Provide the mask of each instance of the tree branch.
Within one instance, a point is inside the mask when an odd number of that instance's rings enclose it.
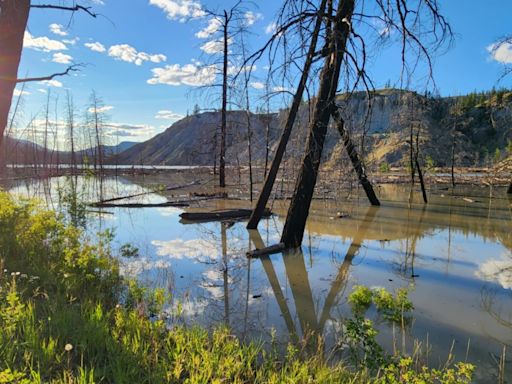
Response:
[[[51,80],[55,78],[55,77],[68,75],[70,72],[74,72],[79,70],[78,67],[82,65],[79,64],[75,64],[68,67],[64,72],[56,73],[53,74],[48,76],[40,77],[28,78],[16,79],[16,83],[22,83],[31,82],[42,81]]]
[[[31,8],[50,9],[54,9],[70,11],[72,12],[83,11],[95,18],[99,15],[92,11],[91,10],[92,7],[87,7],[76,4],[76,5],[71,7],[69,6],[63,6],[48,4],[34,4],[30,5]]]

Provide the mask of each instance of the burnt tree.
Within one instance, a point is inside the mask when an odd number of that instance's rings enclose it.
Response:
[[[335,99],[341,67],[345,53],[347,41],[350,33],[352,16],[354,9],[354,0],[339,1],[332,27],[332,36],[329,37],[325,61],[320,77],[320,84],[309,129],[309,134],[306,145],[305,153],[286,220],[281,239],[286,247],[299,247],[301,244],[318,174],[323,147],[330,119],[335,109]]]

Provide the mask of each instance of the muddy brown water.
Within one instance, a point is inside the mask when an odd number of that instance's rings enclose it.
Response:
[[[372,307],[366,315],[374,322],[379,331],[378,340],[391,352],[396,348],[410,354],[419,341],[422,345],[425,359],[433,367],[447,362],[450,351],[456,360],[467,360],[477,365],[476,382],[487,383],[496,382],[498,363],[504,346],[508,346],[507,355],[512,356],[512,205],[503,188],[463,186],[452,191],[431,185],[429,205],[422,205],[418,190],[409,203],[409,186],[382,185],[376,188],[383,205],[379,208],[370,207],[360,194],[352,192],[351,199],[333,197],[327,200],[316,200],[312,205],[302,250],[248,261],[246,251],[277,243],[284,223],[287,201],[272,200],[273,217],[261,221],[258,231],[246,231],[244,222],[181,224],[179,214],[184,210],[170,207],[134,209],[116,208],[79,210],[64,197],[75,196],[78,202],[107,198],[153,190],[160,181],[149,178],[108,178],[101,181],[91,177],[58,177],[45,182],[34,180],[16,181],[5,187],[15,194],[39,196],[46,205],[63,211],[70,217],[82,214],[88,232],[92,235],[101,229],[112,228],[115,234],[113,245],[117,250],[127,242],[139,248],[139,257],[121,258],[123,274],[135,277],[143,284],[152,287],[164,287],[173,295],[166,314],[170,323],[200,324],[209,327],[227,323],[240,338],[268,341],[272,338],[281,343],[296,340],[313,331],[324,335],[326,351],[338,344],[343,333],[343,321],[352,315],[346,298],[355,284],[394,289],[408,286],[414,307],[412,324],[403,331],[382,319]],[[243,200],[213,200],[196,203],[191,209],[207,210],[250,206],[250,202]],[[135,202],[165,202],[167,197],[154,193],[129,200]],[[507,377],[512,380],[512,361],[506,357]],[[190,191],[172,191],[172,198],[189,196]]]

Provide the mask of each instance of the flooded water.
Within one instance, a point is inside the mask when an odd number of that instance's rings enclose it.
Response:
[[[314,201],[301,251],[248,260],[246,256],[248,250],[278,243],[284,222],[286,203],[274,201],[273,208],[275,215],[261,222],[258,231],[246,231],[244,222],[181,224],[179,214],[184,210],[170,207],[134,209],[114,208],[93,211],[79,202],[132,194],[152,190],[151,180],[107,179],[100,183],[96,178],[78,178],[72,183],[66,178],[52,178],[49,184],[29,181],[8,186],[12,193],[43,196],[49,206],[62,208],[78,224],[85,224],[91,236],[100,229],[112,228],[115,233],[114,248],[130,243],[139,249],[139,256],[122,259],[122,273],[136,278],[149,287],[165,287],[172,295],[168,321],[202,325],[227,324],[243,339],[274,340],[284,343],[314,331],[324,335],[327,350],[336,344],[343,329],[342,321],[352,315],[346,298],[354,285],[361,284],[373,287],[385,287],[392,291],[400,287],[410,287],[414,322],[402,333],[371,310],[367,314],[375,323],[380,333],[378,339],[391,353],[395,347],[411,353],[416,341],[423,344],[429,364],[436,367],[446,362],[451,351],[456,360],[467,360],[477,365],[476,382],[496,382],[498,362],[504,346],[509,346],[508,355],[512,356],[512,204],[503,189],[459,187],[452,193],[441,188],[431,190],[429,205],[422,205],[419,194],[408,204],[409,188],[390,185],[379,186],[378,193],[383,205],[379,208],[369,207],[364,199]],[[198,203],[197,207],[215,209],[233,206],[250,206],[249,201],[213,201]],[[146,202],[165,202],[166,196],[150,194],[127,201]],[[512,377],[512,360],[506,358],[508,377]]]

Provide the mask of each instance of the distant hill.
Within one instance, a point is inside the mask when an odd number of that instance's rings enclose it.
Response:
[[[355,93],[348,100],[346,94],[337,97],[347,126],[354,140],[360,147],[365,131],[364,142],[367,164],[375,166],[385,163],[396,166],[405,165],[408,154],[409,128],[411,124],[422,127],[419,137],[423,156],[438,166],[448,166],[451,161],[452,134],[455,135],[456,164],[462,166],[482,165],[499,155],[503,157],[511,150],[512,132],[512,91],[491,91],[486,93],[444,98],[420,95],[414,92],[391,89],[385,89],[374,92],[370,109],[365,93]],[[212,165],[219,147],[214,138],[220,127],[220,112],[207,112],[184,118],[170,126],[166,131],[143,143],[137,144],[109,160],[122,164],[187,165]],[[275,114],[250,114],[253,143],[253,159],[260,163],[264,160],[266,127],[268,122],[271,148],[275,148],[287,115],[287,109]],[[233,165],[238,163],[245,164],[248,158],[246,116],[244,111],[229,111],[228,116],[227,162]],[[288,146],[287,156],[300,159],[307,136],[308,109],[305,103],[299,113],[299,117]],[[324,161],[327,166],[334,166],[344,158],[344,150],[335,127],[329,129],[324,149]]]
[[[54,151],[50,149],[45,151],[44,147],[31,141],[14,138],[9,136],[5,136],[3,141],[1,150],[6,156],[8,163],[24,164],[41,163],[45,160],[51,163],[59,162],[62,163],[69,163],[71,160],[71,153],[64,151]],[[137,142],[124,141],[116,145],[101,145],[105,158],[118,154],[128,149],[137,144]],[[83,161],[85,157],[92,159],[98,152],[96,147],[83,150],[76,151],[76,158],[78,162]]]

